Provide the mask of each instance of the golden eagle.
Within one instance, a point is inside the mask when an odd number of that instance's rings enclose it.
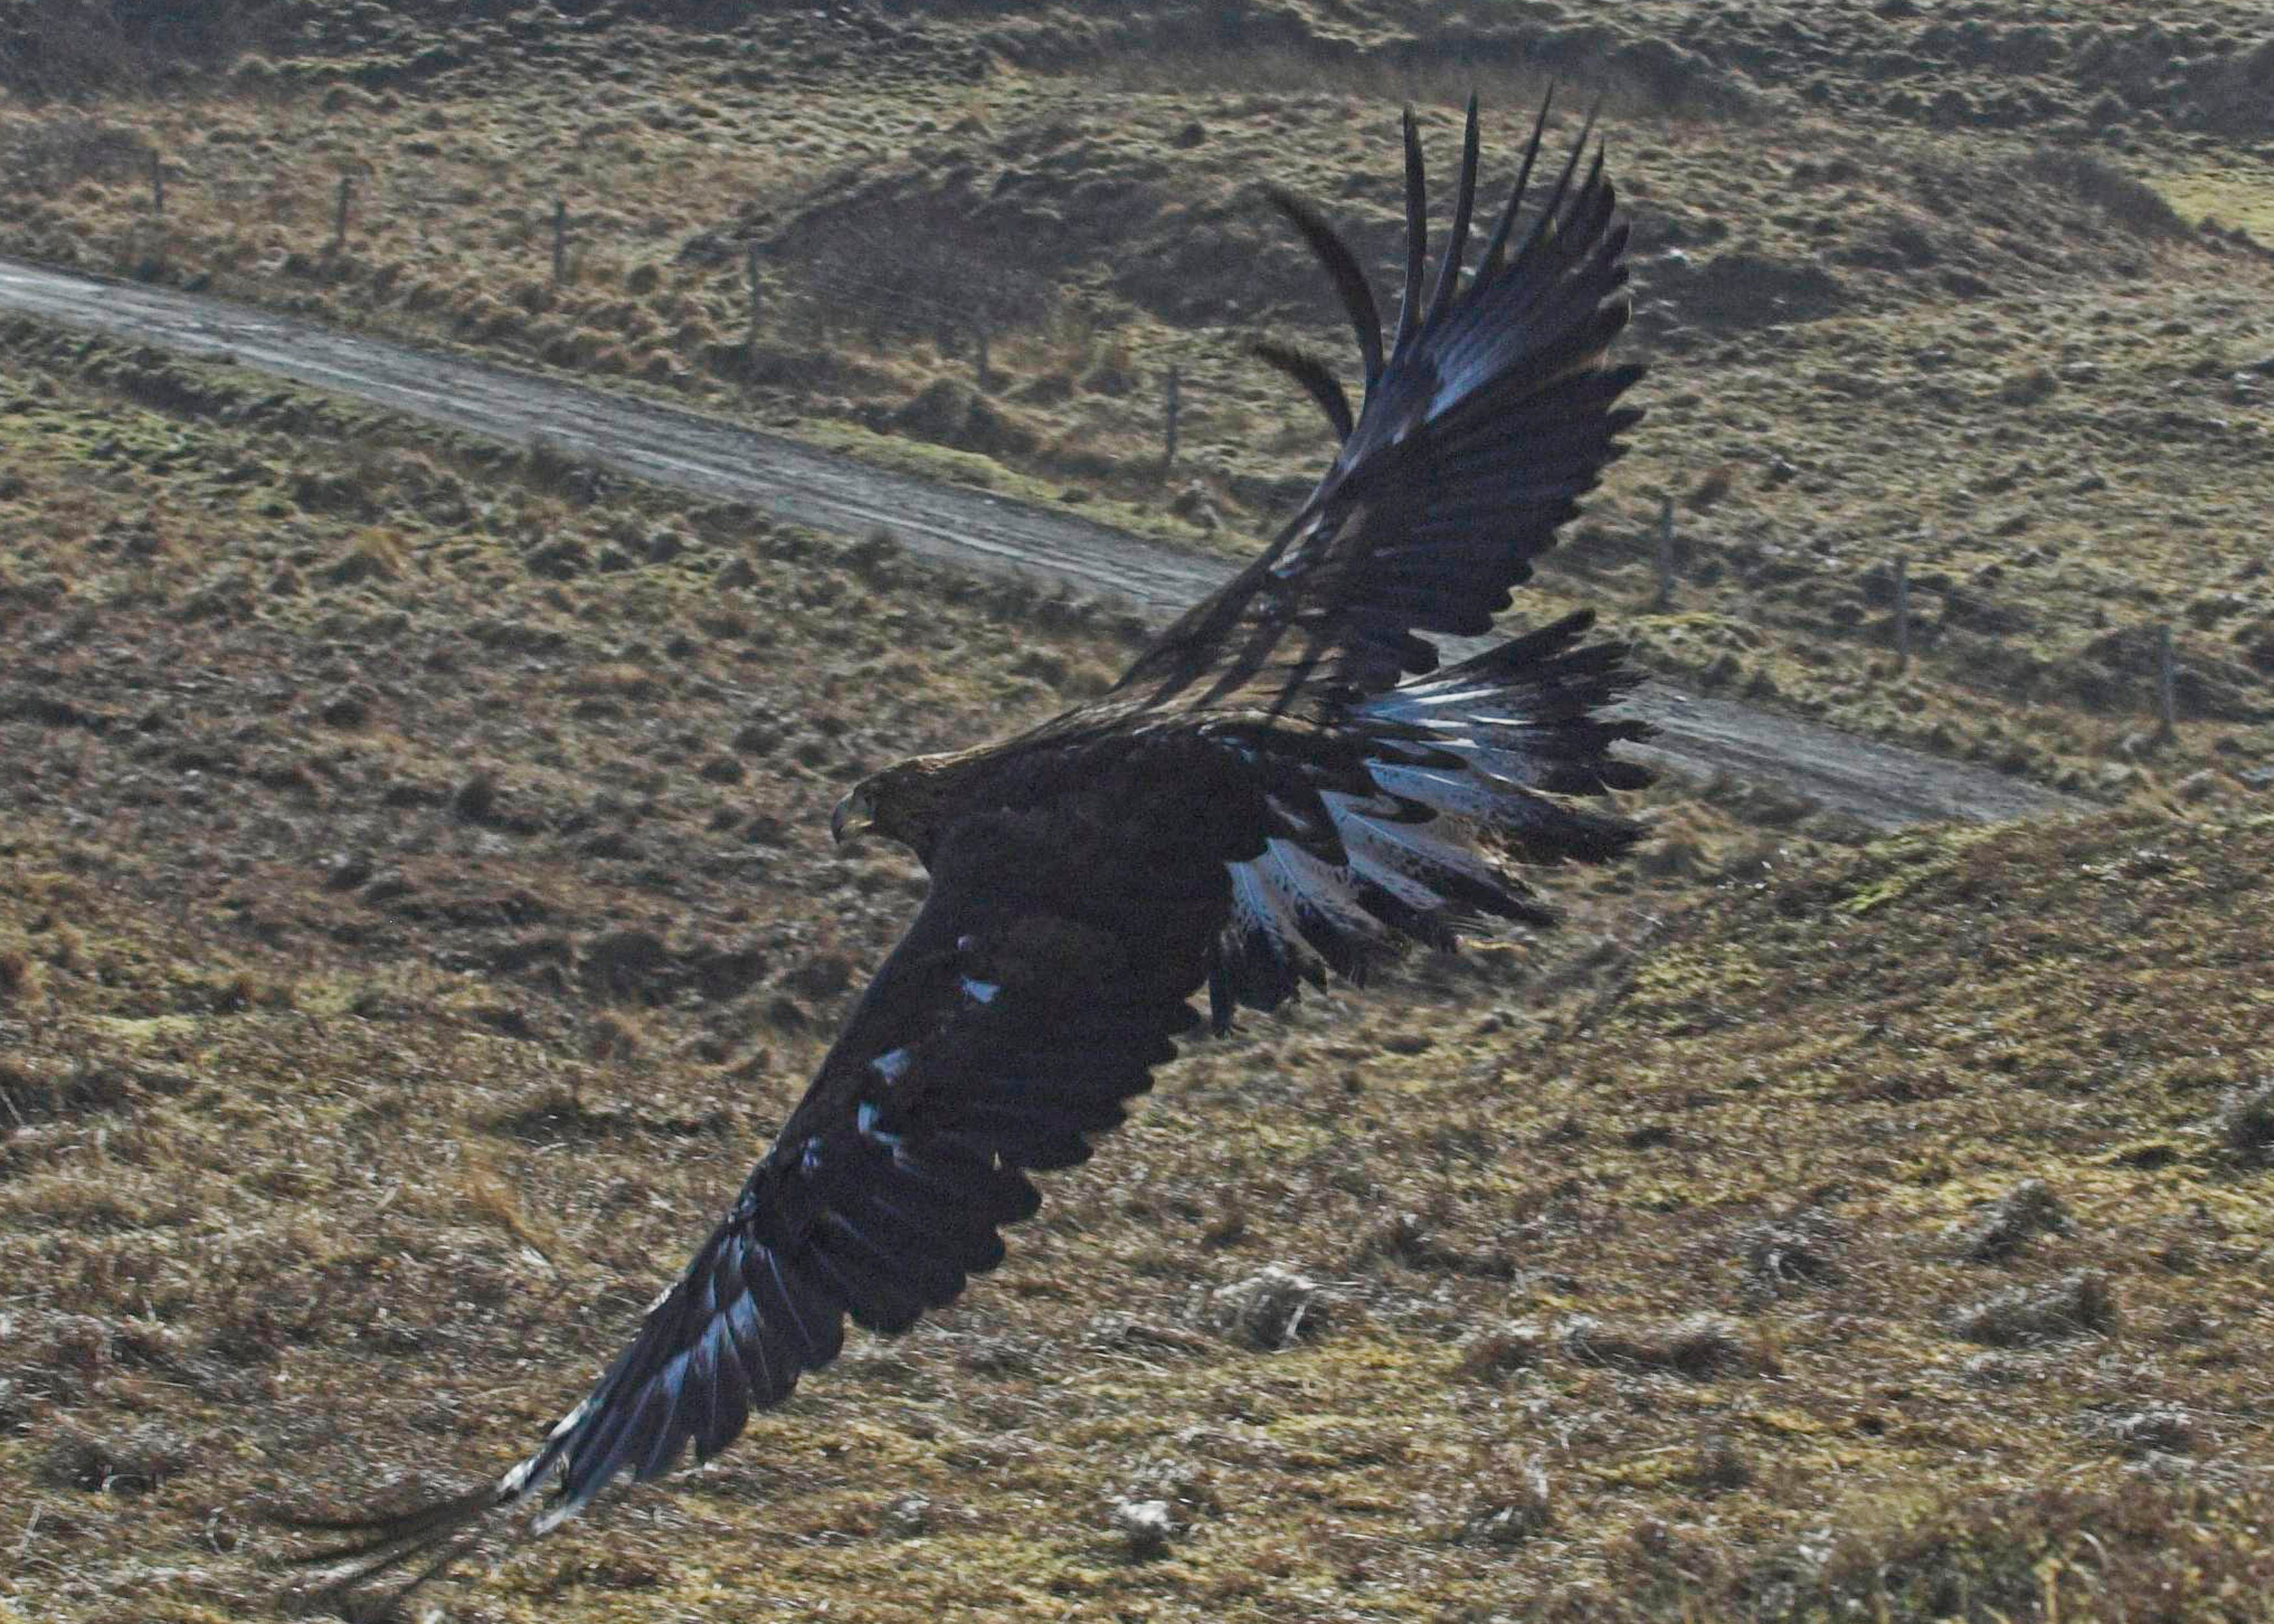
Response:
[[[1005,741],[901,762],[856,785],[832,817],[840,842],[867,830],[907,845],[930,871],[928,898],[740,1195],[596,1385],[523,1462],[471,1492],[403,1515],[295,1522],[353,1537],[306,1560],[344,1564],[327,1592],[403,1570],[414,1586],[466,1546],[488,1518],[541,1495],[532,1534],[574,1515],[619,1474],[659,1477],[691,1447],[707,1460],[841,1350],[845,1322],[898,1334],[1005,1259],[1001,1229],[1037,1210],[1034,1172],[1078,1165],[1201,1019],[1200,992],[1219,1032],[1240,1006],[1267,1011],[1332,974],[1356,981],[1408,943],[1448,948],[1465,928],[1551,917],[1508,865],[1610,859],[1638,838],[1636,824],[1569,800],[1646,781],[1608,748],[1646,730],[1600,712],[1632,682],[1617,644],[1582,643],[1592,617],[1575,613],[1442,669],[1430,635],[1485,635],[1641,414],[1616,403],[1642,370],[1605,358],[1627,319],[1625,230],[1589,126],[1537,207],[1524,207],[1547,113],[1534,124],[1516,185],[1472,272],[1464,274],[1480,151],[1472,98],[1448,244],[1427,289],[1424,159],[1410,109],[1404,121],[1408,241],[1404,286],[1388,348],[1368,282],[1344,241],[1305,203],[1270,194],[1325,267],[1358,335],[1365,387],[1356,411],[1326,365],[1283,345],[1257,349],[1312,395],[1340,435],[1340,451],[1307,501],[1254,563],[1166,629],[1107,694]]]

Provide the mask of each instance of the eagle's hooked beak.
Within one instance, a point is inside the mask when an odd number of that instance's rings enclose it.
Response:
[[[836,803],[832,814],[831,829],[834,843],[840,846],[870,828],[875,821],[874,808],[865,786],[856,786]]]

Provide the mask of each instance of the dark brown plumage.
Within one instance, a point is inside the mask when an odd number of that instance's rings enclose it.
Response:
[[[707,1459],[840,1350],[844,1320],[893,1334],[1003,1260],[1001,1229],[1036,1209],[1032,1172],[1077,1165],[1201,1018],[1191,1002],[1204,989],[1218,1030],[1243,1006],[1266,1011],[1332,974],[1358,980],[1411,942],[1448,946],[1465,927],[1549,918],[1508,864],[1608,860],[1633,841],[1634,825],[1569,800],[1645,781],[1608,748],[1644,729],[1599,713],[1629,685],[1616,646],[1582,643],[1590,617],[1572,615],[1441,671],[1432,635],[1486,634],[1639,414],[1615,404],[1640,369],[1607,365],[1604,352],[1625,321],[1623,242],[1599,148],[1582,176],[1585,135],[1540,207],[1521,213],[1547,113],[1534,127],[1518,184],[1472,277],[1461,270],[1475,191],[1479,138],[1472,101],[1449,244],[1427,288],[1421,150],[1410,111],[1404,124],[1411,248],[1397,327],[1385,346],[1368,282],[1338,236],[1304,204],[1273,195],[1327,267],[1359,337],[1365,391],[1356,411],[1325,365],[1281,345],[1260,350],[1317,401],[1343,442],[1319,487],[1260,558],[1162,634],[1107,695],[1002,743],[900,763],[856,786],[832,820],[840,840],[866,829],[907,844],[930,871],[930,894],[739,1198],[592,1390],[524,1462],[470,1494],[402,1516],[300,1522],[347,1534],[328,1591],[407,1570],[414,1584],[504,1511],[541,1494],[535,1534],[576,1513],[621,1472],[653,1478],[692,1448]]]

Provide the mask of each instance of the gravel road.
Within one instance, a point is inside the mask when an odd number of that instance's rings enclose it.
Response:
[[[491,365],[350,335],[234,302],[68,274],[0,258],[0,308],[129,340],[219,359],[494,440],[523,446],[539,434],[571,459],[705,496],[749,501],[794,523],[856,536],[883,525],[914,553],[948,561],[1062,579],[1085,591],[1117,594],[1163,618],[1201,596],[1230,572],[1223,560],[1187,553],[1060,512],[881,469],[697,413]],[[2089,803],[1992,771],[1853,737],[1829,726],[1650,683],[1630,704],[1660,731],[1638,755],[1688,777],[1728,776],[1774,787],[1879,829],[1949,820],[1990,821],[2084,812]]]

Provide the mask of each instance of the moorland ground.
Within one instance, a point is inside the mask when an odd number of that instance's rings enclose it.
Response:
[[[1565,566],[1642,611],[1653,605],[1659,502],[1677,501],[1680,580],[1670,604],[1624,617],[1647,659],[1720,690],[2079,788],[2263,765],[2264,688],[2274,666],[2261,522],[2274,492],[2266,454],[2273,56],[2250,8],[2058,5],[1620,7],[1615,16],[1543,0],[1486,16],[1429,5],[530,8],[483,13],[418,4],[215,10],[207,37],[68,50],[50,4],[43,52],[0,24],[20,81],[77,92],[0,107],[0,250],[216,289],[426,340],[666,392],[949,476],[1079,503],[1106,518],[1243,551],[1310,477],[1323,445],[1308,404],[1241,352],[1267,329],[1339,355],[1346,338],[1300,245],[1260,205],[1268,178],[1315,198],[1395,286],[1398,197],[1396,106],[1418,102],[1442,178],[1462,93],[1473,86],[1492,113],[1502,154],[1553,74],[1607,88],[1617,173],[1633,215],[1647,433],[1574,538]],[[2176,638],[2182,739],[2144,738],[2160,628]],[[1915,668],[1898,677],[1890,660],[1894,560],[1904,560],[1920,625]],[[1161,473],[1163,385],[1178,370],[1179,461]],[[570,229],[558,285],[551,248],[557,199]],[[346,236],[334,241],[339,182],[353,187]],[[746,277],[754,248],[763,291],[755,325]],[[153,214],[150,169],[164,173],[163,215]]]
[[[720,1461],[434,1593],[452,1619],[795,1615],[1156,1618],[2264,1618],[2270,824],[2252,809],[2266,752],[2269,269],[2242,207],[2269,162],[2263,26],[2248,8],[1861,8],[1513,7],[1499,33],[1421,6],[1226,8],[1205,35],[1192,8],[714,9],[654,25],[583,5],[483,14],[406,4],[275,9],[238,33],[77,58],[51,5],[0,14],[8,250],[228,289],[432,341],[617,380],[1234,549],[1308,476],[1321,436],[1232,342],[1266,318],[1335,346],[1313,275],[1252,207],[1257,177],[1308,191],[1390,254],[1395,104],[1417,93],[1439,152],[1471,79],[1511,127],[1544,67],[1609,67],[1617,164],[1637,211],[1650,418],[1550,587],[1603,600],[1653,659],[1714,684],[2134,801],[2082,824],[1919,833],[1858,848],[1669,788],[1642,799],[1667,832],[1623,875],[1553,877],[1567,929],[1310,1006],[1195,1052],[1090,1168],[1057,1179],[1003,1271],[904,1340],[862,1342]],[[0,1606],[23,1617],[242,1617],[282,1584],[265,1497],[329,1504],[494,1471],[568,1402],[742,1174],[917,894],[911,865],[825,848],[827,805],[864,768],[1095,692],[1133,646],[1111,613],[915,566],[883,538],[838,542],[417,430],[233,372],[16,326],[1,334],[0,741],[10,765],[0,898],[1,1477],[19,1508]],[[971,327],[877,313],[964,262],[956,303],[1013,284],[975,390]],[[1211,1295],[1280,1265],[1319,1287],[1291,1341],[1218,1315]],[[2169,620],[2190,674],[2176,741],[2144,734],[2142,629]],[[1890,668],[1884,560],[1906,552],[1928,626],[1910,673]],[[1684,540],[1676,602],[1654,611],[1642,534],[1673,495]],[[1172,360],[1186,384],[1182,468],[1164,483],[1148,392]],[[832,279],[961,221],[976,224],[892,286]],[[545,266],[552,196],[575,198],[576,258],[558,289]],[[1134,1549],[1112,1507],[1165,1502],[1167,1545]],[[351,238],[327,252],[333,187],[358,177]],[[746,332],[745,242],[764,251],[760,332]],[[170,177],[162,229],[147,214],[149,149]]]

